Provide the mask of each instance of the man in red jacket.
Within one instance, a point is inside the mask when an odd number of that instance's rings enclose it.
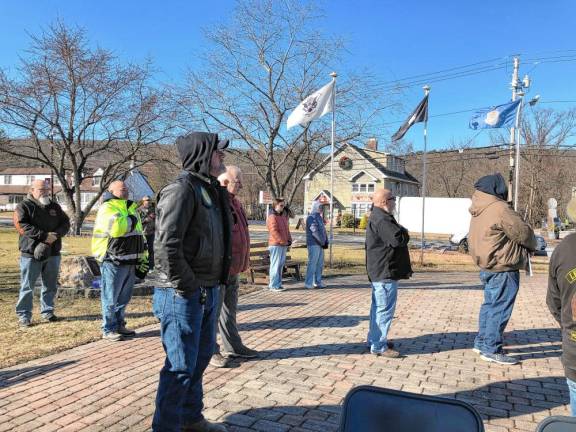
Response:
[[[228,190],[230,198],[230,207],[234,223],[232,230],[232,258],[227,285],[222,285],[220,289],[218,317],[219,315],[218,328],[223,346],[224,356],[220,351],[220,346],[216,346],[215,352],[210,362],[212,366],[225,368],[229,366],[229,357],[253,358],[257,357],[258,352],[247,347],[243,344],[238,331],[236,319],[237,312],[239,281],[239,274],[249,268],[250,239],[247,218],[241,203],[236,197],[242,186],[242,174],[240,168],[233,166],[227,166],[225,173],[219,176],[220,184]]]

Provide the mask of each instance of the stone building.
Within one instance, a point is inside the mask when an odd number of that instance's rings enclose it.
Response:
[[[376,138],[369,139],[364,148],[347,143],[334,151],[334,214],[343,213],[350,213],[360,217],[369,210],[373,193],[376,189],[385,188],[392,190],[396,196],[419,196],[419,181],[406,171],[404,159],[385,152],[378,151]],[[331,184],[330,167],[330,156],[327,156],[319,165],[304,178],[304,193],[305,211],[309,212],[311,200],[318,200],[329,205]]]

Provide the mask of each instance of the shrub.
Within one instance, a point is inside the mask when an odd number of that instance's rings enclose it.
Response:
[[[367,227],[368,219],[368,215],[366,214],[364,214],[360,220],[359,225],[359,229],[361,229],[365,230]]]
[[[342,220],[341,225],[344,228],[354,228],[355,224],[355,220],[352,214],[348,213],[344,213],[342,216]]]

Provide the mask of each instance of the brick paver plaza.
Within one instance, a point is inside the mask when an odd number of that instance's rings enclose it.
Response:
[[[370,292],[365,276],[352,276],[328,279],[328,289],[307,290],[297,283],[283,293],[255,292],[242,297],[239,318],[241,333],[247,345],[262,352],[262,359],[236,363],[232,369],[208,369],[204,377],[206,414],[209,419],[226,421],[231,431],[334,431],[338,428],[340,404],[348,390],[356,385],[365,384],[460,399],[473,404],[483,416],[487,431],[535,431],[537,423],[549,415],[568,415],[568,393],[560,361],[560,333],[545,306],[546,277],[542,274],[530,279],[524,277],[514,313],[504,338],[509,353],[522,359],[522,365],[508,367],[484,362],[471,349],[477,326],[477,316],[483,295],[476,273],[421,273],[401,284],[395,321],[390,336],[404,356],[400,359],[375,358],[365,351]],[[48,357],[0,371],[0,431],[137,431],[150,429],[159,369],[164,357],[159,337],[158,325],[139,330],[137,339],[118,343],[99,341]]]

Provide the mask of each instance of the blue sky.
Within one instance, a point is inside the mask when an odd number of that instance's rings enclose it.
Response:
[[[369,68],[379,81],[384,82],[489,60],[479,66],[491,67],[506,61],[511,66],[511,54],[521,54],[521,76],[530,71],[533,84],[528,97],[541,94],[542,108],[568,109],[576,105],[576,87],[573,82],[576,72],[576,61],[548,63],[535,63],[536,59],[565,56],[556,60],[576,59],[574,19],[576,15],[576,2],[569,0],[540,1],[536,0],[487,0],[480,2],[415,0],[408,2],[381,0],[324,0],[320,2],[327,16],[319,24],[326,33],[339,35],[346,40],[349,53],[345,61],[351,69]],[[203,42],[201,28],[220,22],[231,15],[234,5],[234,0],[192,1],[175,0],[153,1],[18,0],[0,2],[0,67],[13,68],[29,43],[27,32],[33,33],[57,18],[85,28],[90,39],[101,46],[112,50],[122,59],[138,61],[150,56],[161,70],[160,79],[179,83],[187,67],[194,65],[195,52],[201,50]],[[429,135],[429,148],[445,148],[451,139],[466,141],[478,133],[467,128],[470,113],[433,117],[437,115],[505,103],[510,97],[509,85],[512,69],[508,68],[431,84]],[[386,126],[378,138],[385,143],[404,118],[403,113],[381,119]],[[407,88],[403,99],[406,115],[422,98],[421,86]],[[417,125],[406,134],[406,139],[413,140],[416,150],[422,147],[421,126]],[[487,144],[489,132],[481,132],[476,139],[477,146]],[[574,101],[570,103],[557,103],[552,101]]]

